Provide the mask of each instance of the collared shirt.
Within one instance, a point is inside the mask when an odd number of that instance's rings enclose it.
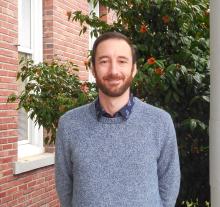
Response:
[[[124,120],[127,120],[129,117],[132,111],[132,108],[134,104],[133,95],[130,95],[128,103],[124,106],[117,112],[112,116],[103,109],[100,103],[99,99],[98,97],[95,103],[96,114],[98,121],[103,116],[105,117],[112,118],[121,116]]]

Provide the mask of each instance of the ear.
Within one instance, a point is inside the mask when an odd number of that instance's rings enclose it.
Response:
[[[134,78],[137,73],[137,67],[136,62],[133,66],[132,77]]]

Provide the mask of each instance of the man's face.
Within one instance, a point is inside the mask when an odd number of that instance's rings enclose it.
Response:
[[[93,69],[93,73],[96,79],[97,86],[101,92],[108,96],[113,97],[117,97],[123,95],[129,88],[134,77],[136,73],[136,65],[133,65],[132,60],[132,54],[131,49],[127,42],[123,40],[117,39],[110,39],[102,42],[97,46],[95,61],[95,65]]]

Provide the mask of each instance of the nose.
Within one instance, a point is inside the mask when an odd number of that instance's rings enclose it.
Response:
[[[111,63],[110,68],[111,74],[118,74],[117,63],[116,61],[112,60]]]

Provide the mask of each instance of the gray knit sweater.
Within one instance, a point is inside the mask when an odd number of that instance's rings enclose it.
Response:
[[[55,171],[56,169],[56,185],[58,194],[63,207],[174,207],[179,190],[180,178],[179,160],[175,132],[173,124],[170,115],[162,110],[142,102],[138,98],[134,98],[135,103],[132,109],[132,113],[126,121],[120,117],[112,118],[103,117],[98,121],[96,117],[95,105],[94,102],[72,110],[66,113],[60,118],[56,142]]]

